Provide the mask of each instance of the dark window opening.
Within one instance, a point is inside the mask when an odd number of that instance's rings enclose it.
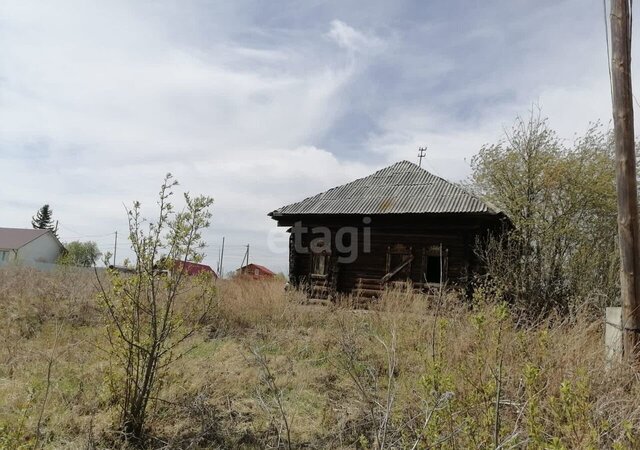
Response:
[[[426,273],[426,281],[429,283],[441,283],[441,260],[440,256],[427,256]]]

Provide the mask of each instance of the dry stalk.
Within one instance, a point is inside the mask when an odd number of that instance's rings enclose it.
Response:
[[[250,350],[254,358],[254,360],[261,372],[261,380],[275,401],[276,407],[285,430],[286,438],[286,446],[287,450],[292,450],[291,441],[290,422],[283,402],[282,390],[277,384],[276,380],[269,366],[267,358],[256,348],[252,347]],[[259,398],[268,412],[270,409],[264,399],[260,396]],[[281,434],[279,430],[278,443],[278,448],[281,438]]]

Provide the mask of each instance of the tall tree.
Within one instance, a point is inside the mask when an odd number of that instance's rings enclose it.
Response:
[[[608,306],[619,294],[619,282],[617,275],[620,261],[616,251],[616,211],[613,143],[611,134],[594,125],[571,145],[563,143],[540,115],[534,113],[526,120],[518,119],[512,130],[497,144],[483,147],[472,162],[472,182],[479,193],[508,214],[514,226],[507,242],[498,242],[486,247],[481,255],[488,267],[490,277],[500,290],[527,312],[535,316],[553,309],[565,312],[576,306],[589,302],[598,312],[602,306]]]
[[[37,211],[36,215],[32,217],[32,225],[34,229],[46,229],[51,230],[57,238],[57,223],[55,226],[52,217],[53,212],[49,205],[45,204]]]

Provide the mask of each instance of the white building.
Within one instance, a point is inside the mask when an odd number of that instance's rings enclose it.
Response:
[[[7,228],[0,228],[0,265],[5,265],[14,262],[30,266],[37,266],[41,263],[55,263],[64,250],[63,246],[51,230],[31,229]]]

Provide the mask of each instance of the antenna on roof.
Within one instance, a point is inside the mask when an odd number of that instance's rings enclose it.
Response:
[[[419,151],[418,155],[419,161],[419,167],[421,167],[422,160],[426,155],[427,148],[426,146],[424,147],[419,147],[418,151]]]

